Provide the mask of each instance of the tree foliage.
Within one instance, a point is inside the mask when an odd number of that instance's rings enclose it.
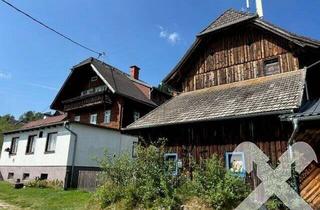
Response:
[[[28,122],[40,119],[44,118],[43,117],[43,113],[32,111],[28,111],[26,112],[19,117],[19,121],[24,123],[28,123]]]

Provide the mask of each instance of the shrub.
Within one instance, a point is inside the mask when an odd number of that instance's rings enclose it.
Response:
[[[59,180],[44,180],[37,179],[30,181],[26,183],[27,188],[28,187],[37,188],[48,188],[59,189],[63,188],[63,182]]]
[[[230,209],[234,207],[248,195],[248,188],[242,179],[227,173],[222,164],[215,155],[213,158],[204,161],[202,165],[195,164],[192,175],[186,171],[177,176],[173,176],[170,171],[171,164],[164,160],[164,146],[156,147],[152,145],[147,147],[139,146],[137,150],[137,158],[133,159],[126,154],[121,155],[113,158],[107,155],[100,162],[101,166],[103,170],[99,178],[102,184],[97,190],[94,196],[102,208],[117,209],[178,209],[183,203],[192,200],[198,200],[201,205],[203,203],[216,209]]]
[[[212,158],[205,160],[203,166],[201,167],[198,166],[194,169],[192,179],[187,179],[185,183],[181,186],[180,191],[181,196],[187,200],[191,198],[196,197],[203,198],[204,201],[214,209],[218,210],[221,209],[232,209],[236,207],[240,202],[246,198],[249,193],[249,186],[245,184],[244,180],[226,171],[221,161],[216,157],[218,156],[213,156]]]

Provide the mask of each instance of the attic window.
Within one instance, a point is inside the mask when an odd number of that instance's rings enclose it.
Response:
[[[91,82],[94,82],[98,80],[98,77],[97,76],[93,76],[92,78],[91,76]]]
[[[267,76],[275,74],[280,73],[280,67],[279,60],[278,58],[274,58],[274,59],[265,60],[264,63],[264,76]]]

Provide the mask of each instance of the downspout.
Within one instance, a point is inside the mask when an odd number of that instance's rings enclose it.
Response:
[[[74,134],[75,139],[74,137],[74,145],[72,160],[71,171],[70,186],[72,186],[73,182],[75,162],[76,152],[77,141],[78,137],[77,133],[76,133],[70,129],[68,124],[67,123],[66,121],[64,124],[64,128],[69,131],[73,136]]]
[[[292,121],[293,127],[293,131],[288,141],[288,146],[290,159],[293,159],[293,155],[292,146],[295,142],[295,138],[299,130],[299,120],[297,118],[293,118]],[[292,166],[291,173],[291,177],[293,178],[295,191],[299,194],[300,194],[299,183],[299,179],[295,171],[295,162]]]

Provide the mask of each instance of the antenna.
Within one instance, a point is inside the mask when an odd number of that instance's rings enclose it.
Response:
[[[259,17],[262,18],[263,16],[263,11],[262,0],[256,0],[256,11]]]

